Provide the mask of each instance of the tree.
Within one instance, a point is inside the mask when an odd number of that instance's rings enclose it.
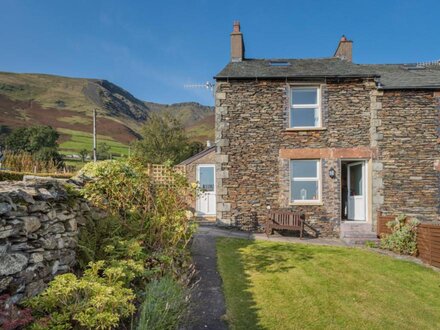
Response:
[[[52,148],[57,149],[58,147],[57,141],[59,137],[58,131],[49,126],[31,126],[29,127],[24,127],[18,128],[14,130],[9,134],[5,140],[6,148],[9,150],[17,152],[22,151],[34,153],[43,148]]]
[[[83,163],[85,163],[86,160],[88,156],[89,152],[87,149],[82,149],[81,151],[80,149],[79,156],[80,156]]]
[[[58,131],[49,126],[32,126],[28,127],[15,128],[4,140],[6,149],[13,152],[24,152],[32,154],[33,159],[42,162],[52,162],[58,167],[63,165],[62,158],[58,151],[58,145],[57,141],[59,137]]]
[[[143,127],[141,131],[141,139],[134,144],[134,152],[136,157],[144,163],[149,163],[162,164],[166,163],[177,164],[188,157],[193,149],[190,148],[190,143],[181,122],[176,117],[169,113],[161,114],[155,113],[151,113],[147,122]]]
[[[103,142],[104,143],[99,143],[97,147],[97,159],[100,160],[110,159],[111,157],[111,152],[110,150],[111,148],[107,143]]]
[[[205,149],[205,144],[202,143],[198,141],[194,141],[190,143],[189,143],[187,147],[187,155],[185,158],[185,159],[190,157],[200,152]]]

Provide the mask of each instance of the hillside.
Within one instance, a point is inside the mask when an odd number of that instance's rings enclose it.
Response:
[[[60,134],[60,145],[63,153],[74,153],[83,148],[91,149],[92,115],[93,109],[97,109],[98,117],[97,121],[98,141],[105,142],[112,146],[113,152],[123,154],[128,153],[128,144],[138,137],[138,133],[142,125],[147,119],[150,111],[170,111],[181,118],[192,139],[203,141],[214,138],[214,117],[212,108],[195,103],[180,103],[167,105],[141,101],[122,88],[105,80],[74,78],[40,74],[0,73],[0,125],[12,128],[40,124],[53,126]]]

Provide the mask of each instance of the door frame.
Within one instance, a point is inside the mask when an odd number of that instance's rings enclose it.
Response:
[[[200,213],[199,208],[199,196],[196,196],[196,203],[195,207],[197,216],[212,216],[216,215],[216,211],[217,207],[216,202],[216,192],[217,188],[216,181],[216,173],[215,164],[197,164],[196,169],[196,178],[198,185],[200,182],[200,168],[204,167],[208,167],[213,168],[213,178],[214,188],[212,192],[209,193],[212,193],[215,199],[214,204],[214,211],[210,213]]]
[[[372,174],[371,167],[372,159],[361,159],[363,158],[357,159],[345,158],[340,160],[340,166],[342,162],[363,163],[364,189],[365,199],[365,220],[352,220],[346,219],[345,221],[364,223],[372,223],[372,203],[371,205],[372,197]],[[342,205],[342,192],[341,181],[340,183],[340,193],[341,207]],[[348,187],[348,163],[347,165],[347,189]],[[348,203],[348,195],[347,197],[347,205]]]

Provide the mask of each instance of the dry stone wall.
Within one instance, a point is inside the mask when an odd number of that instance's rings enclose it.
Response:
[[[14,303],[25,297],[33,296],[42,291],[50,280],[57,274],[69,271],[75,263],[75,251],[77,244],[78,226],[84,223],[91,213],[91,209],[85,200],[69,195],[64,185],[57,181],[48,179],[25,178],[23,182],[0,182],[0,294],[6,293],[10,294]]]

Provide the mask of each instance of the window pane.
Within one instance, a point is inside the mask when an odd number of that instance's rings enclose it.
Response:
[[[293,178],[297,177],[308,178],[306,177],[312,178],[316,178],[317,176],[317,167],[318,162],[315,160],[292,160],[291,163],[291,174]]]
[[[319,199],[318,192],[318,182],[316,181],[293,181],[292,183],[291,196],[292,200],[317,200]]]
[[[305,88],[303,89],[293,89],[292,92],[292,104],[317,104],[317,89],[315,88]]]
[[[363,190],[362,186],[363,182],[362,164],[358,164],[360,165],[355,165],[350,167],[350,195],[353,196],[359,196],[363,195]]]
[[[201,167],[199,168],[200,174],[200,188],[204,190],[205,191],[214,191],[214,168],[212,167]]]
[[[291,127],[314,127],[318,126],[317,108],[294,108],[292,109],[291,110]]]

